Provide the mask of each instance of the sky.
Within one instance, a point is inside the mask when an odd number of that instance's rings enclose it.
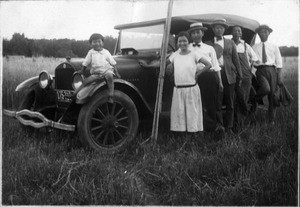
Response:
[[[68,1],[62,0],[60,1],[0,1],[0,34],[2,38],[10,39],[14,33],[23,33],[27,38],[34,39],[57,39],[66,38],[80,40],[87,40],[92,33],[98,32],[104,35],[110,35],[117,37],[118,31],[114,29],[114,25],[157,19],[166,17],[168,4],[168,0],[113,0],[91,1],[86,0]],[[299,46],[299,0],[174,0],[172,16],[197,14],[206,13],[222,13],[233,14],[242,16],[257,20],[260,24],[268,24],[273,30],[268,40],[280,46]]]

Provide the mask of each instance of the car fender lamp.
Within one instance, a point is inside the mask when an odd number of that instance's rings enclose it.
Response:
[[[42,89],[46,89],[50,88],[50,87],[52,83],[53,79],[52,75],[51,75],[46,71],[42,71],[39,75],[39,84]]]
[[[84,79],[85,79],[83,75],[77,72],[75,72],[72,77],[72,86],[74,90],[78,89],[82,84]]]

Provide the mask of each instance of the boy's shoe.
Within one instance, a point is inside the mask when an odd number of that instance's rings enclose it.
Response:
[[[114,103],[113,99],[110,95],[108,98],[108,102],[110,103]]]
[[[74,93],[74,94],[70,96],[71,101],[72,100],[76,100],[77,93]]]

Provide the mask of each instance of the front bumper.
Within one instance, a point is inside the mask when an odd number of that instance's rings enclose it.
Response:
[[[34,112],[26,109],[19,111],[12,111],[4,109],[3,112],[4,115],[16,118],[17,119],[24,125],[31,126],[35,128],[49,127],[63,130],[70,131],[75,131],[76,126],[74,125],[64,124],[57,122],[52,121],[48,119],[42,114],[38,112]],[[23,118],[24,115],[28,116],[33,119],[36,119],[34,120],[28,120]],[[41,121],[36,121],[37,119]]]

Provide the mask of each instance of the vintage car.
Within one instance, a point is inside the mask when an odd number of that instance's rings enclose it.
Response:
[[[81,68],[83,60],[67,60],[57,66],[53,75],[44,70],[37,76],[26,80],[17,86],[16,92],[27,93],[17,111],[4,110],[4,115],[13,116],[19,120],[23,128],[31,130],[35,128],[48,127],[64,130],[77,132],[81,141],[85,146],[108,153],[114,153],[124,148],[130,141],[134,139],[138,131],[139,123],[143,120],[152,120],[156,98],[159,68],[142,67],[139,62],[143,60],[148,62],[160,58],[161,50],[166,19],[157,19],[157,20],[119,25],[114,27],[119,31],[119,36],[117,40],[114,53],[121,79],[114,78],[115,90],[112,104],[107,102],[107,85],[104,79],[96,81],[86,86],[79,91],[75,98],[71,98],[75,90],[81,85],[83,80],[90,73],[82,74],[77,73]],[[213,34],[210,25],[215,18],[225,18],[230,27],[225,34],[229,39],[232,26],[240,24],[243,28],[243,39],[252,46],[255,41],[256,35],[254,31],[260,25],[257,21],[239,16],[226,14],[199,14],[201,15],[180,16],[172,17],[170,33],[175,36],[180,31],[188,30],[191,23],[196,22],[202,22],[208,29],[205,33],[204,42],[211,38]],[[165,77],[162,101],[162,113],[168,114],[170,110],[173,85],[171,77]],[[174,44],[172,50],[176,50]]]

